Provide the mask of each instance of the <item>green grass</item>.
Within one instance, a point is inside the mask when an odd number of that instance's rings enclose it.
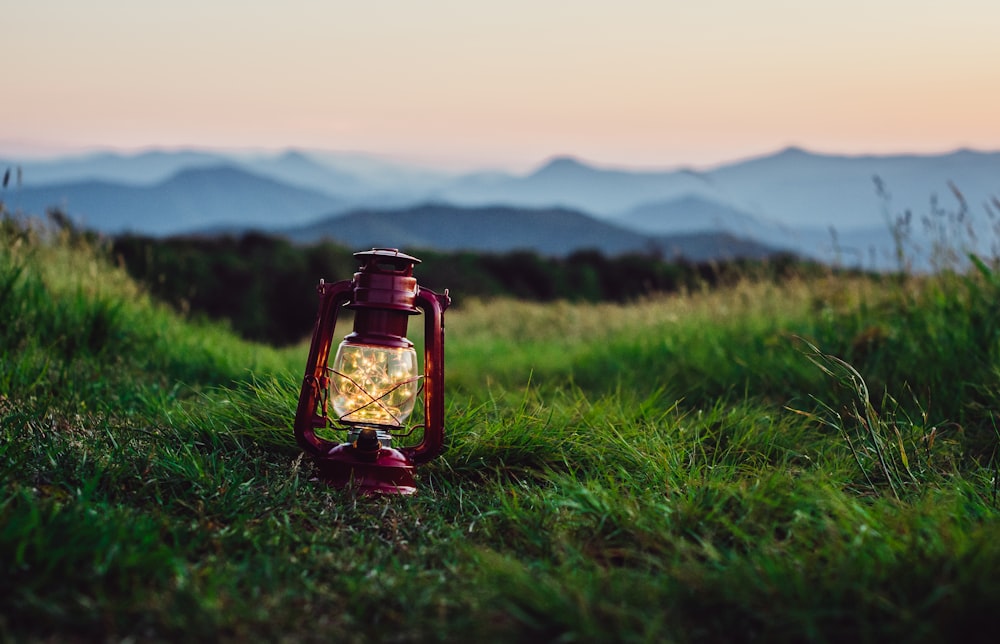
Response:
[[[0,639],[34,640],[497,641],[938,641],[966,636],[995,640],[992,610],[1000,603],[996,409],[1000,400],[1000,282],[992,267],[922,279],[815,278],[776,285],[749,282],[730,289],[617,305],[530,304],[512,301],[457,301],[447,316],[447,453],[419,470],[420,493],[410,498],[368,498],[322,486],[292,440],[291,427],[307,346],[278,351],[239,340],[223,326],[188,321],[158,305],[82,241],[7,220],[0,249]]]

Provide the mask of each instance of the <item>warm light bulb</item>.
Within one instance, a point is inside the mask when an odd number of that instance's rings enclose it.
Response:
[[[419,387],[416,351],[411,347],[387,347],[353,343],[345,341],[339,347],[331,369],[331,400],[333,408],[340,420],[349,423],[398,426],[402,425],[413,411]]]

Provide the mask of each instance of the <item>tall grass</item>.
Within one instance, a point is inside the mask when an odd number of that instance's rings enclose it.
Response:
[[[776,285],[748,281],[725,292],[698,292],[622,305],[529,304],[512,301],[461,302],[447,313],[447,452],[419,470],[420,493],[412,498],[367,498],[324,487],[290,438],[305,345],[281,352],[236,340],[224,327],[185,320],[153,302],[84,243],[7,221],[0,249],[0,596],[0,639],[355,641],[486,639],[492,641],[806,641],[877,640],[938,641],[970,632],[993,638],[992,608],[1000,602],[995,411],[1000,393],[995,304],[999,288],[993,269],[904,280],[817,278]]]

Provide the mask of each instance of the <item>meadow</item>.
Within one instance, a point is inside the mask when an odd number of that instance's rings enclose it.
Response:
[[[699,290],[614,304],[461,299],[446,314],[446,453],[420,469],[414,497],[366,497],[322,485],[294,442],[291,429],[308,344],[278,349],[241,340],[223,324],[187,318],[156,302],[87,238],[6,217],[0,237],[0,640],[27,641],[574,641],[926,641],[996,639],[993,611],[1000,604],[997,411],[1000,393],[1000,272],[979,260],[964,271],[876,276],[815,275],[738,282],[722,290]]]

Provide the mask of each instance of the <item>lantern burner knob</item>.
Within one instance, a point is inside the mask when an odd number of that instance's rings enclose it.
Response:
[[[382,447],[382,441],[380,436],[378,430],[370,427],[363,427],[353,443],[354,448],[362,458],[369,458],[374,460],[378,455]]]

